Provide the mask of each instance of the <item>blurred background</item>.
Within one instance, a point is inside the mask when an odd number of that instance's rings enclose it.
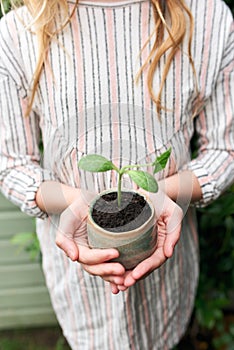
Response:
[[[40,249],[35,232],[34,219],[27,217],[0,195],[0,342],[0,350],[70,350],[68,346],[54,315],[41,268],[41,262]],[[175,350],[234,350],[234,184],[213,204],[197,211],[200,241],[200,278],[195,305],[189,328],[184,338]],[[4,12],[9,11],[10,5],[8,0],[3,0]],[[234,13],[234,0],[225,1]],[[196,150],[196,138],[193,145]],[[0,9],[0,18],[3,13]]]

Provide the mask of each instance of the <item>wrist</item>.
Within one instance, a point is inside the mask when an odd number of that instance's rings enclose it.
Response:
[[[40,186],[36,194],[36,203],[40,209],[48,214],[59,214],[63,211],[77,199],[80,195],[81,190],[58,182],[52,181],[44,181]]]
[[[201,188],[197,178],[192,171],[182,171],[157,182],[159,185],[159,189],[166,193],[172,200],[181,204],[194,202],[200,200],[202,196]]]
[[[70,205],[80,197],[82,192],[80,188],[75,188],[70,186],[64,185],[63,184],[62,189],[64,198],[67,205],[66,206],[66,207]]]

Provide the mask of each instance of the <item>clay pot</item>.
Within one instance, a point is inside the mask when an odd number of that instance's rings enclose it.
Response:
[[[104,229],[95,222],[92,216],[93,209],[97,201],[104,195],[112,191],[104,191],[97,196],[91,204],[90,207],[87,220],[87,228],[89,245],[93,248],[117,248],[120,254],[115,260],[121,263],[127,270],[134,268],[137,264],[151,255],[155,249],[157,240],[157,232],[155,224],[155,211],[151,202],[143,195],[135,191],[137,193],[144,198],[151,210],[150,217],[138,227],[133,229],[129,229],[129,225],[125,225],[120,228],[119,227],[117,232],[113,232],[112,230]],[[134,193],[134,191],[124,190],[121,192],[130,192]],[[143,215],[144,209],[137,219],[142,215]]]

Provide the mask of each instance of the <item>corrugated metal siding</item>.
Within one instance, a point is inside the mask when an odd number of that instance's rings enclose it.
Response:
[[[17,327],[33,327],[38,326],[53,325],[57,323],[51,304],[48,292],[45,283],[44,277],[39,263],[31,261],[28,253],[21,249],[17,246],[12,244],[11,239],[16,233],[25,232],[33,232],[34,228],[34,219],[27,216],[19,211],[20,210],[0,195],[0,329],[7,329]]]

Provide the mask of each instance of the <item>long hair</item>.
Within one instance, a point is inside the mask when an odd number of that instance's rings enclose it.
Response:
[[[144,70],[148,67],[147,83],[150,95],[156,106],[158,115],[161,109],[167,109],[161,103],[161,98],[162,92],[170,66],[175,55],[179,49],[188,30],[188,40],[187,55],[193,71],[196,92],[198,96],[198,90],[195,67],[191,53],[191,48],[194,26],[194,22],[192,14],[185,4],[184,0],[150,0],[153,6],[155,25],[154,31],[151,35],[155,35],[155,40],[152,46],[151,52],[137,74],[136,81],[137,81]],[[159,89],[157,92],[153,90],[153,79],[155,71],[159,64],[161,57],[165,55],[166,52],[168,52]],[[164,14],[167,10],[170,23],[170,25],[166,22]],[[149,37],[142,50],[142,52],[151,39]],[[168,34],[165,40],[165,31]]]
[[[152,46],[151,52],[137,74],[136,82],[143,72],[148,68],[147,82],[150,95],[156,106],[158,112],[166,107],[161,105],[161,98],[162,92],[171,63],[185,36],[188,30],[189,36],[187,51],[187,55],[193,70],[194,76],[196,76],[193,60],[191,54],[191,46],[194,24],[192,14],[185,4],[184,0],[151,0],[153,8],[155,24],[154,31],[142,49],[143,51],[154,34],[155,40]],[[71,19],[78,5],[79,0],[75,1],[73,9],[69,12],[67,0],[27,0],[21,1],[17,0],[17,2],[25,5],[28,9],[32,17],[32,22],[27,26],[37,35],[38,49],[38,59],[32,79],[32,87],[27,109],[26,114],[28,116],[32,108],[35,95],[50,43],[53,38],[58,32],[63,30],[66,25]],[[158,91],[153,91],[153,79],[156,68],[157,69],[160,59],[168,52],[160,85]],[[53,24],[55,19],[58,15],[58,11],[62,11],[63,15],[63,21],[60,25],[60,28],[55,30]],[[169,20],[165,20],[165,11],[167,11]]]

